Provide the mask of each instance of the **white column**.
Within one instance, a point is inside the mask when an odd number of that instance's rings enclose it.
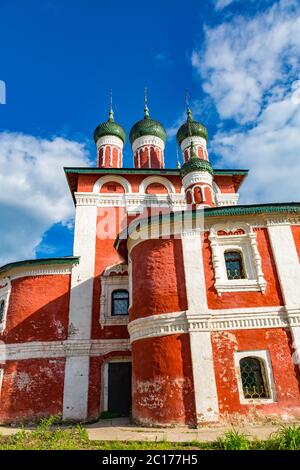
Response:
[[[197,417],[197,423],[217,421],[219,413],[212,348],[210,332],[204,331],[194,332],[190,331],[190,343],[194,385],[196,417]],[[208,312],[202,250],[201,232],[197,230],[182,234],[182,245],[187,297],[188,305],[187,317],[192,316],[197,313],[207,314]]]
[[[291,333],[294,341],[294,348],[300,352],[300,325],[293,325],[293,315],[299,315],[300,311],[300,264],[290,224],[286,223],[287,224],[268,224],[268,231],[279,280],[286,310],[289,316],[290,326]]]
[[[92,311],[95,256],[97,210],[97,206],[91,206],[77,205],[76,209],[74,243],[74,256],[80,256],[80,263],[72,270],[69,321],[69,331],[68,340],[90,340],[91,336]],[[63,420],[84,420],[87,416],[88,390],[89,364],[89,355],[85,356],[71,357],[66,358],[65,373],[64,392],[63,415]]]

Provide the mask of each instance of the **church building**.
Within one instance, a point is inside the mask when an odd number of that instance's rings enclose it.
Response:
[[[74,256],[20,261],[0,267],[0,423],[28,422],[52,415],[60,415],[65,422],[88,422],[104,417],[131,416],[134,422],[146,426],[188,425],[194,426],[242,417],[260,420],[269,417],[291,420],[300,416],[300,205],[295,202],[239,205],[239,189],[248,173],[245,169],[213,169],[207,150],[208,134],[206,127],[195,120],[188,106],[186,121],[177,131],[177,141],[182,153],[182,167],[165,168],[166,131],[161,123],[153,119],[145,101],[144,118],[133,125],[129,135],[133,156],[133,168],[123,168],[123,149],[127,133],[116,121],[111,107],[108,120],[95,128],[96,168],[64,168],[75,210]]]

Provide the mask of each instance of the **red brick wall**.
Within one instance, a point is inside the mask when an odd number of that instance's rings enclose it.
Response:
[[[292,232],[294,239],[296,248],[299,258],[299,263],[300,261],[300,226],[291,226]]]

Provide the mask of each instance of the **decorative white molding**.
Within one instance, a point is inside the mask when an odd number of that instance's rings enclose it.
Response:
[[[1,333],[5,330],[7,315],[8,308],[9,304],[9,300],[11,291],[11,280],[7,277],[5,278],[0,279],[0,303],[4,302],[4,309],[3,311],[2,318],[0,318],[0,333]]]
[[[94,184],[92,193],[75,193],[78,194],[84,195],[87,197],[92,198],[94,194],[98,194],[104,184],[112,182],[119,183],[124,189],[125,193],[131,193],[132,191],[131,185],[129,181],[125,178],[119,175],[107,175],[99,178]]]
[[[46,268],[41,268],[37,267],[36,269],[28,269],[27,270],[25,266],[23,270],[19,268],[16,268],[16,270],[12,272],[13,273],[9,276],[11,280],[14,280],[19,278],[28,277],[44,276],[51,275],[69,275],[72,273],[72,269],[77,265],[75,263],[74,265],[60,266],[53,265],[52,267],[50,266]]]
[[[273,403],[276,401],[276,393],[275,384],[272,371],[272,367],[270,358],[269,351],[265,350],[250,350],[246,351],[234,351],[234,361],[239,393],[240,403],[245,404],[261,405]],[[265,384],[267,391],[270,396],[269,398],[261,399],[263,398],[248,399],[244,397],[243,389],[240,366],[240,360],[246,357],[258,358],[261,362],[264,368],[263,373]]]
[[[107,136],[100,137],[97,141],[96,145],[98,150],[103,146],[104,146],[108,145],[117,147],[122,150],[124,145],[122,139],[119,138],[119,137],[111,135],[107,135]]]
[[[96,357],[108,354],[117,351],[130,351],[130,346],[129,339],[74,340],[69,340],[63,341],[39,342],[14,343],[10,344],[0,343],[0,362],[4,362],[8,360],[25,360],[29,359],[54,358],[87,357]]]
[[[212,254],[212,259],[215,276],[215,287],[219,295],[225,292],[260,291],[264,294],[267,284],[263,276],[261,258],[257,246],[256,234],[250,225],[245,223],[240,223],[228,222],[223,224],[217,224],[211,227],[209,238],[211,244]],[[247,279],[228,280],[225,261],[225,251],[237,251],[241,252],[244,263],[244,268]],[[217,235],[220,230],[229,233],[226,235]],[[234,234],[240,230],[245,233]]]
[[[157,147],[163,151],[165,147],[164,141],[158,137],[149,135],[147,136],[143,136],[138,138],[133,142],[132,147],[133,153],[134,153],[141,147],[148,146],[153,147]]]
[[[239,194],[237,193],[215,193],[216,205],[219,206],[228,206],[237,205],[238,203],[239,198]]]
[[[128,213],[142,213],[147,207],[157,207],[168,208],[173,211],[180,210],[185,210],[187,206],[185,196],[184,194],[173,193],[169,194],[158,194],[160,195],[133,193],[126,194],[114,193],[102,193],[98,194],[86,193],[75,193],[76,202],[76,206],[86,206],[109,207],[125,207]]]
[[[190,147],[192,142],[193,142],[196,147],[199,146],[205,149],[206,151],[207,145],[206,140],[203,138],[199,136],[191,136],[193,137],[188,137],[183,140],[181,144],[181,149],[183,153],[184,153],[186,149]]]
[[[275,307],[277,308],[230,309],[230,311],[226,310],[204,310],[197,313],[190,313],[185,311],[151,316],[135,320],[129,323],[128,328],[131,343],[140,339],[192,332],[236,330],[245,329],[288,328],[290,327],[291,322],[300,326],[300,309],[290,318],[284,307]]]
[[[189,173],[182,178],[182,183],[185,190],[190,186],[199,183],[205,183],[212,187],[213,183],[213,178],[211,174],[205,171],[194,171],[190,173]]]
[[[124,263],[119,263],[106,269],[101,277],[101,285],[100,308],[100,312],[99,321],[102,327],[109,325],[127,325],[129,320],[128,319],[128,315],[121,316],[121,315],[116,316],[112,316],[111,313],[112,306],[111,302],[112,296],[113,291],[123,289],[128,291],[129,287],[128,274],[128,266]],[[126,271],[127,275],[123,275]],[[114,273],[115,275],[110,275]]]
[[[147,187],[151,184],[160,184],[164,186],[168,191],[169,194],[176,194],[176,191],[174,186],[171,181],[164,177],[153,175],[155,176],[150,176],[144,179],[141,183],[139,187],[139,193],[141,194],[145,194]]]

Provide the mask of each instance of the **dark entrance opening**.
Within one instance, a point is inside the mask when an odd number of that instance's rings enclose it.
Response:
[[[130,416],[131,412],[131,362],[113,362],[108,364],[108,411],[114,413],[118,414],[120,416],[125,417]]]

